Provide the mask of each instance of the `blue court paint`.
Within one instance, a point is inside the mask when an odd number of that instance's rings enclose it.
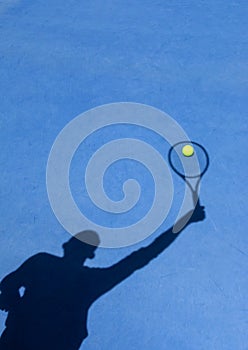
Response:
[[[41,251],[62,255],[62,242],[70,237],[58,223],[50,207],[46,192],[45,174],[47,158],[55,137],[66,124],[79,113],[102,104],[120,101],[132,101],[151,105],[167,112],[179,122],[192,139],[203,144],[209,152],[211,164],[202,184],[201,201],[206,207],[207,220],[187,228],[180,238],[163,254],[96,302],[90,312],[88,323],[89,336],[81,348],[87,350],[104,349],[163,349],[184,350],[207,349],[244,350],[247,346],[247,277],[248,249],[246,203],[247,191],[247,125],[246,106],[247,58],[246,35],[247,3],[243,1],[175,1],[167,4],[163,1],[64,1],[53,0],[49,2],[24,0],[9,3],[7,8],[0,8],[0,25],[1,157],[1,235],[0,240],[1,278],[15,269],[30,256]],[[99,249],[92,266],[108,266],[147,243],[173,223],[181,198],[184,184],[174,176],[177,191],[172,211],[161,229],[146,241],[132,247],[113,250]],[[0,312],[1,331],[4,327],[5,314]],[[150,181],[148,174],[141,181]],[[112,188],[111,196],[116,196]]]

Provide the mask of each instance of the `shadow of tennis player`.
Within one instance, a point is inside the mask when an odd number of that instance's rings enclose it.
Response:
[[[8,312],[5,329],[1,337],[0,344],[0,350],[78,350],[83,341],[87,336],[87,319],[88,311],[93,302],[130,276],[135,271],[142,268],[166,249],[179,235],[172,232],[172,228],[159,236],[149,245],[134,252],[122,260],[110,267],[104,268],[90,268],[84,265],[85,260],[93,258],[100,239],[94,231],[84,231],[71,238],[63,244],[64,254],[62,258],[46,253],[39,253],[29,258],[15,271],[11,273],[3,279],[0,285],[1,292],[0,299],[0,308]],[[205,218],[204,207],[198,205],[189,223],[201,221]],[[96,246],[85,244],[80,239],[90,238]],[[21,287],[26,288],[22,297],[18,291]]]

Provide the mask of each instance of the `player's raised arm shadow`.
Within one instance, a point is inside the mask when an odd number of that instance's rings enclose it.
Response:
[[[105,268],[90,268],[84,265],[86,259],[94,257],[99,241],[98,235],[91,231],[84,231],[63,244],[64,253],[63,258],[46,253],[38,253],[27,260],[15,271],[11,273],[3,279],[0,285],[1,292],[0,299],[0,308],[8,312],[5,329],[0,339],[0,350],[17,350],[21,349],[52,350],[56,349],[65,350],[78,350],[83,341],[87,336],[87,319],[88,311],[93,302],[127,278],[135,271],[145,266],[167,248],[178,236],[172,232],[172,228],[156,238],[149,246],[139,249],[112,266]],[[198,207],[190,222],[195,222],[203,220],[205,216],[203,207]],[[93,235],[94,245],[85,244],[82,240],[85,234]],[[19,291],[22,286],[26,289],[21,296]]]

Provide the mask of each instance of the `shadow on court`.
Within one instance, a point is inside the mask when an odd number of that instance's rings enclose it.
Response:
[[[64,254],[62,258],[46,253],[39,253],[29,258],[15,271],[11,273],[3,279],[0,285],[1,292],[0,299],[0,308],[8,313],[5,329],[1,337],[0,344],[0,350],[52,350],[56,349],[63,350],[78,350],[80,346],[88,334],[87,329],[87,316],[90,307],[95,301],[127,278],[137,270],[142,268],[166,249],[179,235],[172,232],[172,227],[155,239],[149,246],[139,249],[112,266],[105,268],[91,268],[84,266],[85,260],[94,258],[95,252],[100,242],[97,234],[92,231],[84,231],[71,238],[63,244]],[[204,207],[197,205],[189,223],[201,221],[205,218]],[[95,245],[88,245],[80,240],[90,238]],[[24,293],[20,294],[20,287],[24,287]]]

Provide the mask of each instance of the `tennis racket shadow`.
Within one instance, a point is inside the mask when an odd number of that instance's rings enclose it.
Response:
[[[186,183],[191,192],[192,196],[193,208],[185,215],[181,219],[177,220],[175,225],[173,229],[174,233],[178,233],[188,223],[193,222],[202,221],[206,218],[205,210],[205,206],[201,205],[199,195],[199,191],[200,185],[202,178],[206,173],[208,169],[210,164],[210,160],[209,155],[206,149],[200,144],[196,142],[190,141],[183,141],[177,143],[170,148],[168,155],[168,159],[170,166],[175,173]],[[191,145],[194,150],[193,156],[187,157],[183,155],[182,148],[186,145]]]

